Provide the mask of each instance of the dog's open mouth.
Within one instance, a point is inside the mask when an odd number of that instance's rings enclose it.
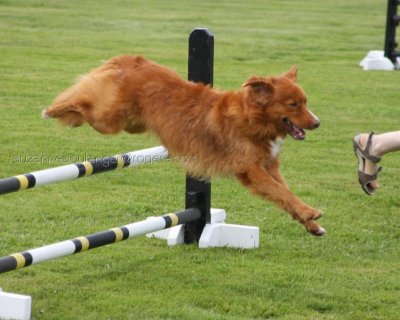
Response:
[[[303,129],[298,127],[291,122],[288,118],[284,118],[283,121],[285,127],[288,133],[296,140],[304,140],[305,138],[306,133],[305,132]]]

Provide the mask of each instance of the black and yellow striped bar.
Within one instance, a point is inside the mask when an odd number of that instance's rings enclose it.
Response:
[[[72,240],[75,245],[75,249],[74,253],[76,253],[87,250],[96,248],[102,246],[125,240],[129,238],[129,232],[127,228],[123,227],[119,228],[116,228],[94,234],[90,235],[86,237],[82,237]]]
[[[110,171],[117,169],[123,168],[129,166],[131,162],[131,158],[127,153],[122,155],[112,156],[85,162],[76,164],[79,170],[79,177],[88,176],[94,174]]]
[[[23,174],[25,175],[20,175],[13,177],[2,179],[0,179],[0,194],[3,194],[17,191],[32,188],[36,185],[36,181],[35,177],[31,174]]]
[[[37,186],[50,184],[62,181],[75,179],[122,168],[135,166],[164,159],[168,157],[168,153],[164,147],[160,146],[131,152],[119,155],[111,156],[73,164],[38,171],[7,178],[0,179],[0,195],[18,191],[32,188]]]
[[[201,211],[196,208],[191,208],[179,212],[149,219],[104,231],[93,234],[72,239],[33,249],[20,253],[14,254],[0,258],[0,273],[3,273],[47,261],[52,260],[76,253],[88,251],[88,250],[126,240],[133,237],[166,229],[174,226],[188,223],[196,220],[201,219]]]

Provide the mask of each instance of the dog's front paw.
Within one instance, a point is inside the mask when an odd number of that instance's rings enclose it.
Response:
[[[325,234],[326,232],[326,230],[321,226],[316,223],[317,222],[311,221],[304,221],[303,224],[308,232],[313,235],[316,236],[321,236]]]
[[[316,220],[322,217],[323,216],[323,212],[320,210],[308,206],[304,206],[306,207],[300,209],[298,215],[301,220],[304,221]]]
[[[41,114],[43,119],[47,119],[52,118],[47,114],[48,108],[47,108],[43,110]]]

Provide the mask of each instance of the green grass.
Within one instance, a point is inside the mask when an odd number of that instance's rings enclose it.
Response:
[[[296,223],[274,206],[250,195],[232,179],[213,181],[212,207],[226,208],[229,223],[260,226],[260,248],[256,250],[210,249],[200,250],[194,245],[169,247],[162,241],[145,237],[0,275],[0,286],[6,291],[33,296],[32,319],[396,319],[400,319],[400,257],[399,170],[397,153],[385,156],[380,181],[383,188],[373,197],[364,196],[357,182],[356,164],[351,145],[351,137],[358,132],[374,130],[379,132],[399,129],[399,72],[364,72],[357,65],[369,50],[383,48],[386,4],[372,0],[304,1],[259,0],[255,1],[138,1],[12,1],[0,0],[0,178],[64,164],[78,157],[110,155],[157,145],[155,137],[127,135],[103,136],[86,126],[75,130],[64,129],[51,121],[41,121],[40,112],[61,91],[70,85],[79,74],[86,72],[111,56],[127,52],[141,54],[173,68],[186,78],[188,34],[196,27],[208,27],[215,34],[215,86],[222,89],[236,89],[249,75],[281,73],[296,63],[299,67],[299,81],[308,95],[311,108],[322,120],[321,128],[308,134],[307,140],[301,143],[288,139],[282,153],[282,170],[293,191],[310,204],[325,211],[321,224],[329,231],[324,238],[312,238]],[[184,174],[180,168],[166,163],[125,170],[2,196],[0,200],[0,256],[95,232],[183,208],[184,198]],[[44,161],[17,162],[19,156],[44,157]],[[60,154],[64,160],[54,161]]]

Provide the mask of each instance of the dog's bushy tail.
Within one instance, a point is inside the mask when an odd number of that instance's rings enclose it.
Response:
[[[87,99],[87,94],[85,95],[80,88],[81,88],[81,84],[79,80],[79,82],[59,95],[51,105],[42,111],[42,117],[45,119],[51,118],[55,118],[59,120],[61,124],[71,127],[76,127],[80,126],[87,121],[84,116],[85,111],[89,111],[92,107],[92,105],[89,99]]]
[[[94,70],[88,74],[80,77],[77,83],[60,94],[51,105],[42,111],[42,116],[44,119],[51,118],[55,118],[59,120],[61,124],[71,127],[77,127],[87,122],[95,129],[102,133],[115,133],[121,130],[120,126],[116,126],[118,114],[115,114],[117,110],[113,110],[116,87],[114,81],[116,71],[114,65],[111,61]]]

